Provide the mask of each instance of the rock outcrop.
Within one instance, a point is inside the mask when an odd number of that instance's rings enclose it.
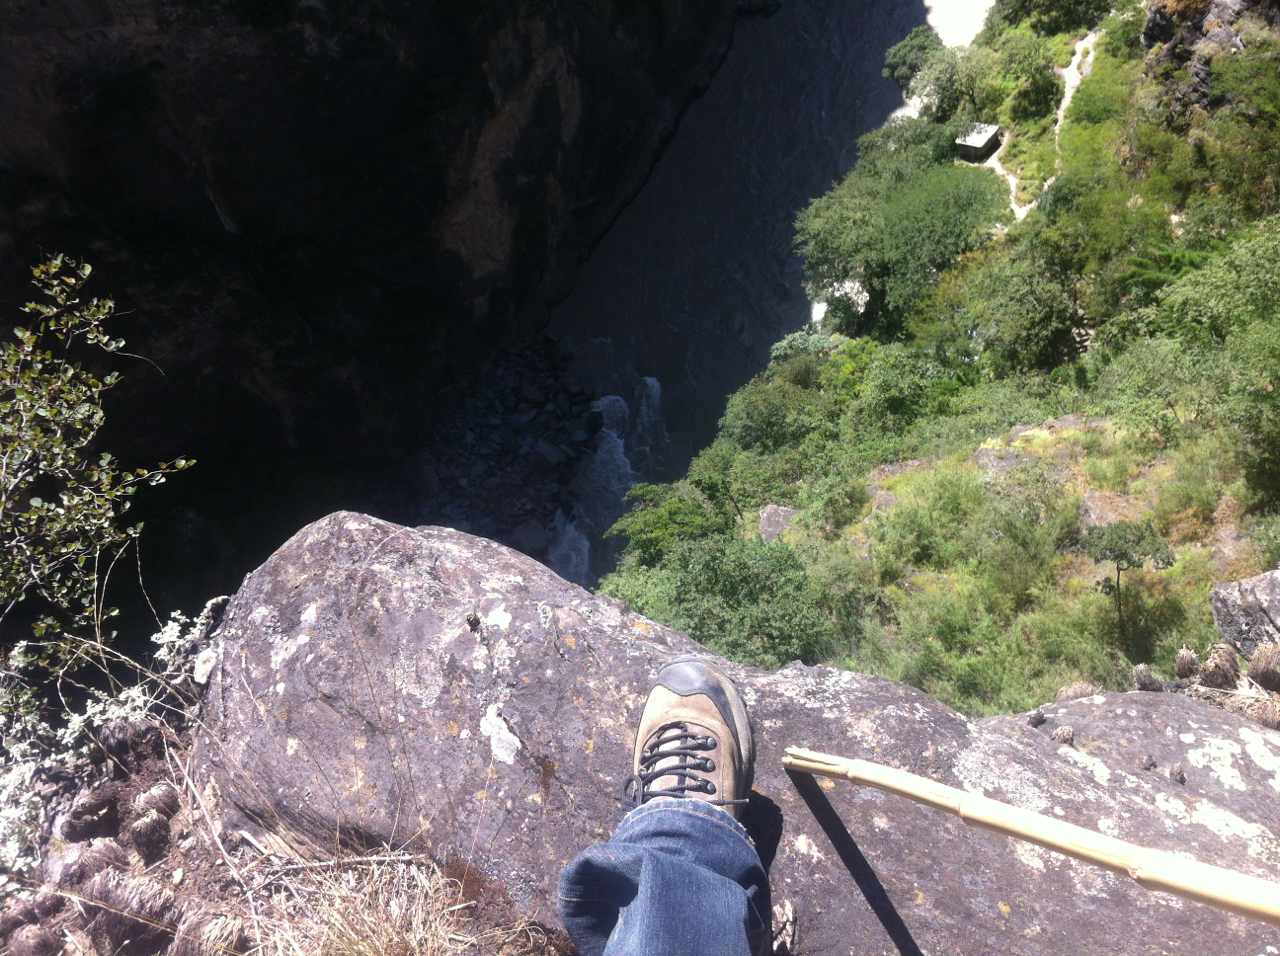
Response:
[[[1251,658],[1258,645],[1280,642],[1280,571],[1272,571],[1215,587],[1209,596],[1215,623],[1224,640],[1232,644],[1245,658]]]
[[[776,541],[794,522],[799,513],[797,509],[786,506],[771,504],[767,504],[759,510],[759,531],[761,539],[767,542]]]
[[[214,637],[218,657],[196,739],[195,782],[227,838],[242,830],[258,844],[305,855],[331,852],[334,843],[419,845],[447,863],[459,864],[523,912],[552,923],[559,868],[589,841],[604,838],[624,812],[632,727],[655,669],[673,654],[701,651],[691,640],[559,579],[539,564],[494,543],[441,528],[405,528],[353,513],[338,513],[304,528],[243,583]],[[1257,953],[1275,936],[1273,928],[1141,888],[1126,879],[987,832],[879,791],[788,777],[779,766],[782,749],[793,744],[883,762],[1131,840],[1270,877],[1280,863],[1274,808],[1280,787],[1280,735],[1180,694],[1100,694],[1043,706],[1033,722],[1022,715],[970,720],[912,689],[852,672],[794,664],[774,673],[727,665],[751,705],[760,747],[756,791],[747,819],[771,873],[775,904],[793,915],[798,945],[808,952],[1106,953],[1157,952]]]

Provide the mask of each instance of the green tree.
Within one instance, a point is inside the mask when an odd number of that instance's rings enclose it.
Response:
[[[712,496],[707,495],[691,483],[657,484],[636,484],[626,495],[632,509],[617,521],[607,532],[607,537],[624,537],[626,554],[641,566],[652,567],[681,542],[726,532],[732,525],[731,507],[733,503],[725,482],[722,478],[719,483],[707,483]]]
[[[1066,32],[1094,25],[1108,12],[1112,4],[1111,0],[998,0],[991,18],[1001,18],[1007,23],[1029,21],[1038,32],[1048,35]]]
[[[806,280],[813,298],[832,303],[832,319],[850,334],[893,334],[915,301],[931,288],[938,275],[960,255],[979,246],[989,236],[992,226],[1007,217],[1007,189],[991,171],[967,166],[939,165],[927,167],[894,184],[856,171],[830,193],[814,201],[797,219],[797,244],[805,260]],[[836,303],[851,300],[851,289],[861,290],[861,308],[837,309]]]
[[[1027,30],[1015,30],[1006,35],[999,48],[999,64],[1003,72],[1013,78],[1018,85],[1013,95],[1010,108],[1013,119],[1033,119],[1052,113],[1060,98],[1060,82],[1054,71],[1054,65],[1049,46],[1043,38]]]
[[[835,636],[832,620],[820,610],[821,600],[801,561],[790,547],[780,542],[745,541],[728,535],[690,543],[676,550],[665,564],[673,573],[673,588],[679,599],[672,625],[734,660],[773,668],[797,659],[815,664],[833,649]]]
[[[1089,529],[1084,538],[1085,551],[1093,561],[1114,563],[1116,580],[1105,579],[1102,585],[1104,592],[1114,596],[1118,628],[1122,637],[1125,632],[1122,596],[1122,575],[1124,571],[1140,569],[1149,561],[1157,570],[1170,567],[1175,559],[1168,544],[1149,522],[1133,522],[1123,521]]]
[[[916,75],[934,52],[942,48],[941,40],[931,26],[924,24],[915,28],[901,41],[890,48],[886,53],[883,74],[886,78],[893,79],[903,91],[907,90]]]
[[[971,285],[973,294],[967,305],[970,335],[979,347],[983,364],[998,374],[1021,370],[1051,369],[1069,358],[1074,350],[1073,328],[1080,319],[1073,288],[1048,265],[1025,253],[994,260],[989,267],[981,271]]]
[[[909,93],[921,101],[923,116],[935,122],[945,122],[957,115],[972,121],[989,119],[1003,97],[997,83],[999,63],[993,51],[984,47],[940,47],[925,60],[912,82]]]
[[[0,621],[27,597],[40,597],[49,612],[36,623],[36,636],[45,637],[43,662],[58,666],[68,651],[63,636],[75,632],[100,631],[102,619],[112,613],[103,602],[109,570],[140,533],[141,525],[129,525],[123,520],[137,489],[156,484],[193,463],[184,458],[147,468],[123,469],[112,455],[93,444],[105,420],[103,397],[121,379],[117,372],[98,375],[85,362],[120,353],[125,342],[107,332],[115,307],[110,299],[80,299],[92,268],[60,254],[33,268],[33,277],[41,297],[22,308],[33,321],[14,330],[15,340],[0,348],[0,531],[5,542],[0,564]]]

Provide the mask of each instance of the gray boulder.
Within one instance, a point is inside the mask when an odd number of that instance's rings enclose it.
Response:
[[[766,542],[771,542],[779,538],[793,523],[798,514],[798,510],[790,507],[773,504],[767,504],[759,510],[759,531],[761,539]]]
[[[1245,658],[1250,658],[1259,645],[1280,641],[1280,571],[1272,571],[1218,586],[1211,591],[1210,602],[1215,623],[1223,639],[1233,645]]]
[[[408,529],[353,513],[338,513],[306,526],[242,584],[215,636],[217,654],[196,746],[196,784],[228,836],[243,829],[264,845],[308,855],[330,855],[336,842],[421,846],[528,915],[554,924],[558,871],[586,843],[606,837],[628,807],[621,791],[629,772],[632,728],[656,668],[675,654],[701,651],[691,640],[566,582],[529,558],[488,541],[441,528]],[[784,774],[780,762],[784,746],[797,745],[886,763],[1147,845],[1270,876],[1280,867],[1275,808],[1280,782],[1280,735],[1201,702],[1170,694],[1110,694],[1046,705],[1036,728],[1022,714],[972,721],[913,689],[847,671],[793,664],[773,674],[722,663],[741,685],[756,722],[760,762],[748,822],[771,874],[776,912],[793,912],[795,937],[805,952],[1104,953],[1125,952],[1258,953],[1276,936],[1273,928],[1170,896],[1146,892],[1127,879],[986,831],[880,791]],[[1072,726],[1074,747],[1054,742],[1055,729]]]

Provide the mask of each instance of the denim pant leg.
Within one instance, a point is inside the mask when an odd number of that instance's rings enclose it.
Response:
[[[609,841],[589,847],[566,867],[560,881],[560,908],[564,924],[582,956],[640,956],[647,953],[680,956],[752,956],[770,933],[771,914],[768,881],[759,857],[744,828],[724,810],[694,799],[658,798],[628,813]]]

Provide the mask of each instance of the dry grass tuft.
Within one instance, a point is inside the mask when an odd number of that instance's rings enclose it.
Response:
[[[1207,657],[1200,669],[1200,680],[1206,686],[1219,689],[1231,689],[1237,685],[1239,678],[1239,661],[1234,647],[1225,643],[1217,643],[1211,648]]]
[[[1273,643],[1260,645],[1254,652],[1248,667],[1248,676],[1257,683],[1266,689],[1272,691],[1280,691],[1280,644]]]
[[[253,956],[448,956],[465,953],[497,953],[522,956],[555,952],[545,932],[534,923],[521,922],[504,929],[485,929],[473,918],[473,904],[464,900],[461,884],[444,876],[436,865],[423,857],[389,857],[372,861],[311,866],[284,873],[273,883],[271,899],[250,926]]]
[[[1184,646],[1177,653],[1175,661],[1175,675],[1181,679],[1188,679],[1193,677],[1199,672],[1200,662],[1198,656],[1193,650]]]

